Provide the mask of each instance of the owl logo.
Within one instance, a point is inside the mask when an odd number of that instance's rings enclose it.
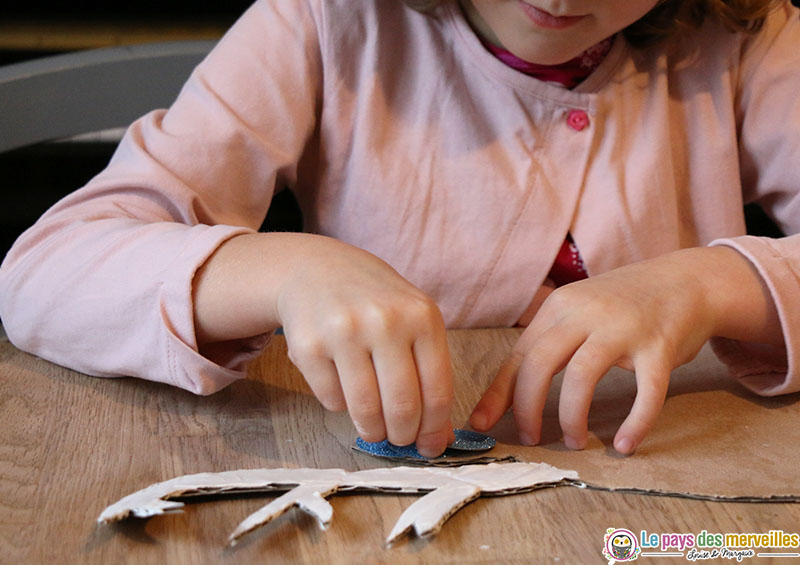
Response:
[[[630,536],[626,533],[617,533],[611,537],[611,548],[613,556],[618,560],[623,561],[627,560],[633,551],[633,545]]]
[[[622,529],[608,528],[605,536],[603,554],[608,560],[609,565],[613,565],[616,561],[623,562],[636,560],[641,552],[641,548],[638,545],[635,535],[630,531],[626,529]]]

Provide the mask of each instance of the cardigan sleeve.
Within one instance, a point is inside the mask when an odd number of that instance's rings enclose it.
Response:
[[[758,202],[788,236],[776,239],[747,236],[717,240],[711,244],[731,246],[744,255],[759,272],[777,307],[785,341],[785,349],[775,350],[761,346],[717,338],[711,342],[720,358],[729,365],[733,373],[744,385],[760,394],[771,395],[800,391],[800,98],[796,95],[800,89],[800,12],[787,1],[769,16],[763,30],[745,42],[742,49],[736,111],[740,129],[740,156],[742,180],[745,202]]]
[[[95,376],[130,376],[164,382],[201,394],[211,393],[242,377],[244,363],[262,348],[268,336],[258,336],[216,348],[211,360],[198,352],[193,323],[192,284],[195,272],[226,239],[256,230],[264,219],[276,184],[291,186],[296,176],[298,162],[314,130],[320,99],[321,69],[317,28],[313,11],[306,0],[279,2],[259,0],[244,14],[193,73],[170,109],[153,111],[130,126],[107,168],[82,188],[59,202],[18,239],[0,267],[0,315],[10,340],[20,348],[57,363]]]

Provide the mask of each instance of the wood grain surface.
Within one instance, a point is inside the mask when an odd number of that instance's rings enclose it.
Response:
[[[334,563],[602,563],[603,536],[609,527],[652,532],[767,532],[773,528],[795,533],[800,527],[800,504],[720,502],[561,487],[514,496],[477,499],[452,517],[437,536],[429,539],[408,538],[388,549],[383,541],[399,516],[418,497],[369,493],[334,495],[330,500],[335,512],[331,526],[322,532],[313,518],[296,509],[244,538],[236,547],[226,547],[226,538],[240,520],[270,500],[270,495],[252,495],[190,503],[182,513],[109,525],[97,525],[96,518],[105,506],[142,487],[183,474],[260,467],[309,467],[354,470],[390,465],[350,449],[355,436],[347,415],[324,412],[287,358],[283,339],[280,335],[254,364],[247,378],[210,397],[198,397],[168,386],[130,379],[97,379],[76,373],[21,352],[6,341],[0,341],[0,563],[206,563],[305,562]],[[448,333],[456,377],[455,424],[463,425],[474,403],[517,336],[517,330],[463,330]],[[502,446],[529,459],[527,451],[512,444]],[[643,563],[670,560],[641,557]]]

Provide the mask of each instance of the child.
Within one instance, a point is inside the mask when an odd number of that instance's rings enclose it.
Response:
[[[241,377],[242,364],[264,347],[272,330],[283,326],[292,359],[326,409],[348,409],[359,434],[369,441],[416,442],[422,454],[438,455],[450,439],[451,371],[444,327],[528,326],[471,417],[474,428],[488,430],[511,405],[522,443],[538,442],[544,400],[553,374],[565,368],[559,417],[567,446],[580,449],[587,441],[587,415],[595,384],[614,364],[635,371],[639,393],[613,444],[620,453],[633,453],[661,410],[671,369],[693,358],[708,338],[744,385],[763,395],[799,390],[800,238],[765,239],[745,235],[742,204],[758,201],[787,234],[800,232],[800,53],[800,18],[790,3],[749,0],[450,0],[405,4],[398,0],[258,0],[195,71],[170,111],[154,111],[131,126],[106,171],[56,205],[17,242],[2,266],[0,311],[10,339],[25,350],[95,376],[134,375],[208,394]],[[275,189],[291,187],[303,209],[306,233],[257,233]]]

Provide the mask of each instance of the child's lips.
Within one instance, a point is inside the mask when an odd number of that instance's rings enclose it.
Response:
[[[565,29],[577,23],[587,16],[583,15],[569,16],[555,16],[522,0],[518,0],[519,5],[528,17],[536,24],[541,27],[549,29]]]

